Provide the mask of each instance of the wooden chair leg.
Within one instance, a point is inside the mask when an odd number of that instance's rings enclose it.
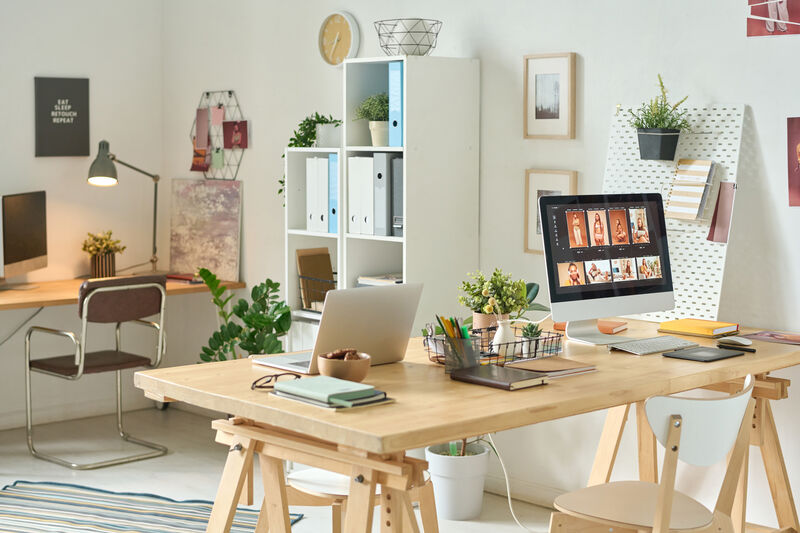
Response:
[[[373,514],[375,502],[375,488],[376,484],[375,473],[370,469],[358,466],[354,466],[351,472],[351,478],[344,529],[345,533],[370,533],[372,528]]]
[[[335,503],[331,506],[332,518],[332,533],[342,533],[343,521],[343,505],[339,503]]]
[[[252,467],[255,442],[250,439],[239,437],[234,437],[223,472],[221,481],[216,495],[206,531],[210,533],[221,533],[228,532],[232,523],[247,470]]]
[[[746,533],[746,506],[749,468],[749,449],[744,456],[740,477],[737,484],[731,516],[734,533]]]
[[[275,533],[290,533],[291,528],[288,510],[288,501],[285,482],[283,460],[261,454],[259,460],[263,480],[265,509],[270,532]]]
[[[631,405],[628,404],[615,407],[609,409],[601,436],[590,476],[587,485],[591,486],[606,483],[610,480],[611,475],[629,411]]]
[[[636,418],[638,449],[638,458],[639,480],[658,484],[657,448],[655,437],[651,429],[646,416],[644,400],[636,403]]]

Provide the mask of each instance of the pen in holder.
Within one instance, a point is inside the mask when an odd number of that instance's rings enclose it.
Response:
[[[480,338],[453,338],[444,336],[443,342],[443,346],[445,365],[445,372],[450,373],[454,370],[479,366],[480,362],[480,353],[475,344]]]

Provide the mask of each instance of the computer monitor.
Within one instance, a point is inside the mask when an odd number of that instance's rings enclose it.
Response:
[[[542,196],[539,201],[544,253],[553,321],[568,321],[566,332],[568,339],[594,344],[605,344],[626,340],[618,336],[604,335],[597,330],[596,318],[668,310],[675,306],[662,199],[660,194],[630,194],[563,196]]]
[[[5,195],[0,202],[0,237],[2,241],[0,248],[0,279],[17,277],[33,270],[46,267],[47,263],[46,200],[45,191]],[[0,289],[22,289],[33,288],[33,286],[21,284],[14,285],[0,284]]]

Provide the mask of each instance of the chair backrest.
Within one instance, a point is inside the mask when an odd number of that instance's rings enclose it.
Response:
[[[106,323],[124,322],[139,319],[157,314],[161,311],[162,303],[162,292],[151,284],[156,284],[166,288],[166,277],[162,275],[142,275],[123,277],[90,279],[82,283],[79,292],[78,310],[81,317],[89,322]],[[84,317],[84,303],[88,300],[86,313]],[[144,287],[136,288],[143,285],[151,285]],[[108,290],[110,288],[118,290]],[[101,291],[97,289],[106,289]]]
[[[655,436],[662,445],[666,445],[671,415],[678,415],[682,417],[679,457],[684,462],[699,466],[709,466],[723,459],[733,446],[742,422],[754,384],[753,376],[749,375],[745,378],[743,392],[723,398],[687,398],[671,396],[659,396],[648,399],[645,406],[648,421]]]

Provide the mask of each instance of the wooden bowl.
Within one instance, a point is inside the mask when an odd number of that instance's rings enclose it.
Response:
[[[318,357],[317,361],[319,373],[322,375],[356,382],[360,382],[364,380],[370,368],[370,355],[363,353],[359,353],[360,360],[348,360],[330,359]]]

